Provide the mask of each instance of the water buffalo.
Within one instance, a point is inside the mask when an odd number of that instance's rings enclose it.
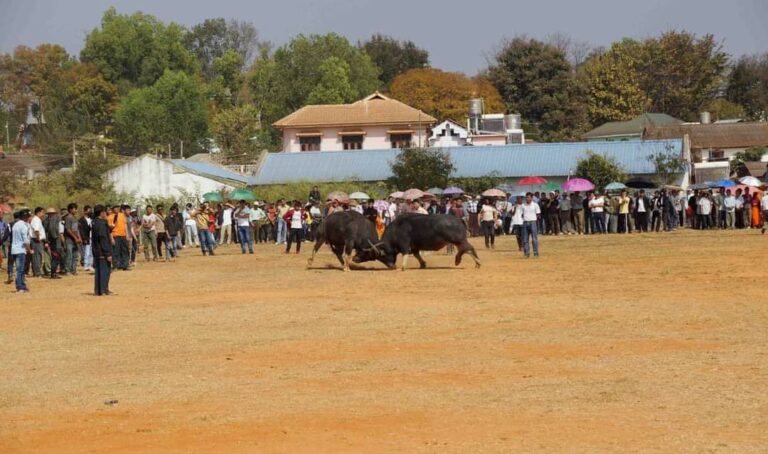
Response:
[[[370,261],[372,256],[381,261],[390,268],[394,268],[398,254],[403,254],[402,271],[406,268],[408,254],[412,254],[419,262],[421,268],[426,268],[426,263],[419,253],[423,251],[437,251],[451,243],[459,249],[455,259],[455,266],[459,265],[464,254],[469,253],[475,262],[476,268],[480,268],[480,261],[474,248],[467,240],[467,231],[464,223],[461,219],[451,215],[442,215],[404,214],[396,218],[386,229],[381,241],[372,245],[365,250],[366,256],[357,256],[352,260],[359,262]]]
[[[307,263],[307,268],[311,267],[316,253],[327,242],[342,265],[344,271],[349,271],[350,258],[353,252],[364,261],[377,260],[378,256],[375,244],[378,240],[378,235],[375,226],[362,215],[355,211],[345,211],[334,213],[325,218],[318,229],[316,241],[310,258]]]

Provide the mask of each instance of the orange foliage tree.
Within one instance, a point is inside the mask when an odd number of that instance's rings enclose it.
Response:
[[[446,72],[433,68],[411,69],[394,79],[390,87],[389,94],[394,98],[413,107],[421,110],[441,120],[450,119],[463,124],[468,116],[468,101],[472,98],[483,98],[485,103],[485,110],[489,113],[504,113],[505,105],[500,95],[494,86],[487,80],[480,76],[471,79],[462,73]]]

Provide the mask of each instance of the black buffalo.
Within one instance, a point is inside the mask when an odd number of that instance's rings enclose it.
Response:
[[[469,253],[475,262],[476,268],[480,268],[480,261],[474,248],[467,240],[467,228],[461,219],[451,215],[441,215],[405,214],[397,217],[387,228],[381,240],[365,250],[367,255],[354,257],[354,261],[359,262],[370,260],[372,255],[390,268],[394,268],[398,254],[403,254],[402,270],[405,270],[408,254],[412,254],[419,262],[421,268],[426,268],[426,263],[419,253],[423,251],[437,251],[450,244],[454,245],[459,249],[455,259],[455,266],[459,265],[464,254]]]
[[[311,267],[316,253],[323,245],[327,242],[343,267],[344,271],[349,271],[350,258],[353,252],[364,261],[376,260],[378,256],[374,245],[378,240],[378,235],[375,226],[361,214],[355,211],[344,211],[334,213],[325,218],[318,229],[316,240],[312,253],[307,263],[307,268]]]

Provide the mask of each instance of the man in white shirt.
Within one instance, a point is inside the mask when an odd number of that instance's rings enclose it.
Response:
[[[768,226],[768,195],[764,194],[762,199],[761,200],[761,208],[763,216],[763,225],[761,231],[762,234],[765,234],[767,226]]]
[[[604,209],[605,205],[605,197],[597,192],[595,192],[594,198],[589,201],[589,206],[593,215],[593,219],[594,225],[593,230],[595,233],[599,233],[606,234],[605,217]]]
[[[736,198],[732,194],[730,189],[728,189],[723,200],[722,209],[724,210],[725,224],[725,228],[730,229],[735,229],[735,220],[736,204],[737,206]]]
[[[519,252],[523,252],[522,241],[523,211],[523,196],[518,195],[514,204],[510,207],[511,213],[511,219],[510,234],[515,234]]]
[[[199,240],[197,232],[197,225],[193,216],[190,215],[193,209],[191,203],[188,203],[183,213],[183,215],[185,230],[184,234],[185,236],[185,246],[192,246],[199,247]]]
[[[699,218],[699,229],[704,230],[709,229],[711,224],[710,220],[712,208],[712,202],[709,193],[705,193],[700,198],[697,203],[699,210],[698,216]]]
[[[495,248],[495,227],[496,221],[499,217],[499,213],[497,209],[487,201],[482,206],[477,216],[484,236],[485,245],[486,249]]]
[[[222,220],[220,228],[220,240],[219,244],[221,245],[225,244],[230,245],[232,242],[232,217],[233,209],[231,204],[227,203],[224,207],[222,211]]]
[[[526,195],[526,200],[522,207],[522,214],[523,220],[522,231],[523,251],[526,258],[530,258],[529,239],[530,236],[533,247],[534,258],[539,256],[538,241],[537,222],[538,218],[541,214],[541,210],[539,204],[534,202],[532,193],[528,192]]]
[[[389,226],[388,225],[395,220],[397,213],[397,205],[396,200],[390,197],[389,200],[389,204],[385,213],[385,225]]]
[[[146,214],[142,216],[141,231],[141,237],[146,261],[150,261],[150,249],[152,253],[152,261],[158,261],[157,242],[157,235],[156,226],[157,218],[153,212],[153,207],[149,204],[146,208]]]
[[[40,277],[43,275],[42,268],[46,240],[46,236],[42,221],[45,211],[41,206],[34,209],[34,214],[31,219],[30,226],[31,246],[33,251],[31,268],[33,277]]]
[[[238,234],[238,240],[241,247],[242,254],[246,254],[246,244],[250,254],[254,254],[253,247],[253,240],[251,222],[251,210],[247,205],[245,200],[240,200],[238,208],[235,212],[235,216],[237,224]],[[223,233],[221,238],[224,238]]]

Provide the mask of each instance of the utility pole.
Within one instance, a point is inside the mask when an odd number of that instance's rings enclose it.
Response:
[[[183,159],[184,159],[184,155],[183,140],[180,140],[180,158]]]
[[[72,168],[74,172],[77,168],[77,158],[76,143],[74,138],[73,137],[72,144]]]
[[[171,151],[171,145],[169,142],[168,147],[168,158],[170,159],[172,158]]]

